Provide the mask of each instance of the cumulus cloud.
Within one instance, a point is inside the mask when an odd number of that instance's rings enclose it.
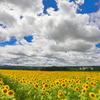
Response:
[[[93,47],[93,45],[92,44],[85,41],[79,40],[73,40],[75,41],[71,40],[69,41],[64,42],[66,43],[59,43],[55,45],[53,45],[52,44],[51,49],[58,51],[71,51],[84,52],[91,50]]]
[[[34,21],[35,19],[36,21],[35,17],[38,18],[37,14],[42,13],[43,11],[43,5],[41,0],[34,1],[32,0],[26,1],[28,0],[24,1],[26,0],[21,0],[20,2],[17,0],[12,0],[14,1],[9,0],[5,0],[5,2],[2,0],[0,6],[1,7],[0,14],[1,15],[0,18],[0,23],[5,25],[7,26],[6,30],[2,29],[2,33],[6,36],[5,37],[11,36],[15,36],[19,39],[21,39],[25,36],[31,35],[32,33],[33,31],[34,33],[34,27],[38,27],[33,24],[35,24]],[[20,17],[22,14],[24,18],[21,21]],[[10,8],[14,9],[12,10],[8,9]],[[2,40],[1,38],[0,40]],[[10,35],[7,35],[8,34]]]
[[[48,14],[44,14],[43,11],[43,5],[41,0],[35,0],[37,1],[31,0],[20,0],[20,2],[17,0],[5,0],[5,2],[2,0],[0,4],[1,8],[0,15],[0,23],[5,25],[8,27],[4,29],[4,28],[0,27],[0,40],[6,40],[10,38],[10,36],[15,36],[17,39],[16,45],[10,46],[0,47],[0,63],[3,64],[7,64],[12,65],[10,64],[17,65],[15,64],[22,65],[38,65],[36,66],[43,65],[47,65],[45,66],[52,65],[88,65],[92,63],[93,65],[97,64],[98,66],[100,60],[94,58],[95,54],[97,54],[97,57],[99,58],[100,55],[96,53],[99,51],[95,46],[96,43],[100,42],[100,38],[99,21],[99,11],[95,13],[87,14],[78,14],[76,9],[80,9],[78,5],[82,5],[84,2],[84,0],[75,0],[75,2],[69,2],[69,0],[56,0],[58,8],[58,11],[54,11],[54,9],[52,8],[48,8],[47,11]],[[30,43],[26,41],[23,37],[25,36],[29,36],[31,35],[35,38]],[[23,18],[21,20],[20,17],[22,14]],[[8,9],[9,7],[14,9],[12,10]],[[37,15],[41,13],[40,17]],[[93,21],[95,18],[95,22]],[[96,51],[97,49],[97,52],[93,52]]]
[[[84,0],[75,0],[76,3],[80,5],[84,4]]]
[[[10,15],[10,14],[5,11],[0,11],[0,22],[5,25],[9,26],[13,24],[15,21],[14,17]]]
[[[29,1],[25,0],[20,0],[20,2],[17,0],[12,0],[14,1],[10,0],[4,0],[6,1],[1,0],[1,3],[4,3],[6,5],[11,6],[15,8],[14,6],[18,7],[20,10],[24,11],[32,9],[34,13],[35,11],[36,13],[40,11],[41,9],[42,7],[43,9],[42,1],[40,0],[35,0],[37,1],[33,0],[27,0]]]
[[[100,18],[100,8],[98,11],[90,14],[89,13],[90,17],[90,23],[89,24],[97,27],[100,28],[100,22],[99,24]]]

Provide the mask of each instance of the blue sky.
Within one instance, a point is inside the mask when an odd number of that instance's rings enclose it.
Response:
[[[6,55],[2,52],[2,57],[4,57],[0,62],[1,64],[16,65],[16,64],[29,65],[33,66],[34,65],[57,65],[65,65],[63,66],[71,65],[75,65],[77,61],[79,66],[80,64],[79,59],[76,59],[80,53],[80,57],[83,62],[82,64],[86,64],[87,65],[94,60],[94,63],[91,65],[96,65],[96,62],[99,63],[99,53],[100,43],[99,32],[100,27],[99,22],[98,24],[99,18],[100,0],[69,0],[71,1],[63,0],[57,0],[59,1],[51,0],[37,0],[37,5],[35,4],[30,0],[29,4],[27,2],[29,1],[25,0],[25,4],[20,5],[18,2],[8,0],[8,1],[5,2],[7,3],[1,2],[0,7],[1,5],[1,10],[0,14],[2,15],[0,18],[0,45],[1,53],[3,49],[4,51],[5,49]],[[21,57],[17,58],[19,54],[23,58],[22,63],[20,58]],[[17,61],[11,61],[13,57],[17,59]],[[8,60],[6,57],[6,60],[4,56],[8,56],[9,54]],[[33,57],[30,61],[28,57]],[[6,62],[2,62],[4,58]],[[24,61],[28,60],[28,63],[24,62]],[[40,59],[41,63],[37,63]],[[23,3],[23,0],[21,0],[20,4],[21,3]],[[72,62],[73,58],[76,61]],[[81,29],[85,31],[82,33]],[[32,2],[34,5],[34,7],[32,6]],[[73,7],[77,5],[77,8]],[[15,52],[14,50],[18,50],[18,53],[17,51]],[[61,56],[61,59],[59,59],[59,56]],[[9,58],[10,60],[11,62],[8,62]],[[36,63],[32,63],[35,61],[36,59]],[[89,58],[88,61],[87,63],[87,58]],[[2,12],[4,9],[4,13]],[[12,54],[12,58],[10,58],[11,56]],[[62,56],[67,55],[64,57]],[[77,20],[79,21],[74,21]],[[85,33],[87,32],[88,34]],[[9,50],[10,47],[10,52]],[[88,57],[85,56],[87,55]],[[67,58],[69,57],[70,59]]]

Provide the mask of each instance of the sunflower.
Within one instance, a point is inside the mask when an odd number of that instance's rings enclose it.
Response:
[[[32,84],[35,85],[37,83],[35,82]]]
[[[64,92],[62,92],[58,94],[57,97],[59,98],[63,98],[64,96]]]
[[[4,85],[2,84],[4,83],[0,82],[0,86]]]
[[[79,80],[76,80],[75,83],[79,83]]]
[[[89,93],[90,98],[96,98],[96,94],[94,93]]]
[[[74,88],[74,85],[71,84],[67,86],[70,88]]]
[[[82,94],[86,94],[87,90],[86,89],[82,89]]]
[[[48,88],[50,86],[47,84],[42,85],[46,88]]]
[[[19,77],[17,80],[20,81]]]
[[[39,84],[34,84],[35,89],[36,88],[39,88]]]
[[[58,79],[59,82],[62,82],[62,79]]]
[[[45,86],[44,88],[43,86],[42,90],[46,90]]]
[[[77,82],[81,84],[83,82],[81,81]]]
[[[62,90],[58,90],[58,94],[63,92],[62,91]]]
[[[75,80],[73,79],[70,81],[75,82]]]
[[[94,84],[94,82],[91,81],[90,84],[92,87]]]
[[[4,94],[6,94],[8,90],[8,89],[5,88],[0,91]]]
[[[13,94],[15,94],[13,90],[9,90],[8,92],[7,90],[7,96],[11,97],[15,95]]]
[[[45,93],[45,90],[42,90],[41,93]]]
[[[31,86],[33,84],[30,80],[29,83]]]
[[[75,88],[75,91],[79,91],[79,88]]]
[[[60,82],[58,81],[55,82],[56,85],[60,85]]]
[[[46,89],[46,88],[43,87],[41,92],[44,93],[45,93]]]
[[[61,86],[63,88],[67,87],[66,86],[66,83],[62,83]]]
[[[92,78],[93,81],[96,79]]]
[[[99,81],[97,77],[95,80],[98,81]]]
[[[27,84],[24,84],[24,87],[27,87]]]
[[[84,84],[89,84],[89,82],[87,82]]]
[[[42,82],[42,85],[46,84],[43,80]]]
[[[87,89],[91,87],[89,85],[85,85],[86,90]]]
[[[0,78],[0,81],[2,81],[2,78]]]
[[[18,81],[21,83],[24,83],[23,80]]]
[[[66,81],[69,83],[72,81],[70,80]]]
[[[96,81],[99,81],[97,78]]]
[[[80,84],[78,83],[76,83],[76,86],[80,86]]]
[[[50,96],[49,92],[46,92],[47,97],[49,94]]]
[[[86,80],[90,80],[90,77],[86,77]]]
[[[5,85],[4,88],[6,89],[10,89],[9,85]]]
[[[85,88],[86,84],[84,84],[83,83],[82,88]]]
[[[46,82],[50,82],[50,79],[46,79]]]
[[[98,84],[94,83],[93,86],[96,86]]]
[[[65,82],[67,82],[67,79],[65,79]]]
[[[53,88],[54,86],[54,84],[50,84],[50,87]]]

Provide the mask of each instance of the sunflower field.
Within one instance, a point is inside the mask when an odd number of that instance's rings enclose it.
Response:
[[[17,70],[0,70],[0,100],[100,100],[100,73],[98,72],[68,72],[48,71],[35,71]]]

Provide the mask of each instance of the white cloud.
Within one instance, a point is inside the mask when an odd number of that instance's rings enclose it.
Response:
[[[17,0],[12,0],[14,1],[10,0],[3,0],[5,1],[1,0],[1,3],[3,3],[8,6],[11,6],[15,8],[14,6],[18,7],[21,11],[25,11],[30,10],[37,13],[38,11],[39,13],[42,7],[43,9],[42,1],[40,0],[35,0],[37,1],[33,0],[27,0],[29,1],[25,0],[20,0],[20,2]]]
[[[5,25],[9,26],[13,26],[12,25],[15,21],[14,17],[10,15],[10,14],[5,11],[0,11],[0,22]]]
[[[1,27],[0,28],[0,40],[5,40],[9,39],[10,36],[16,36],[17,40],[16,45],[10,46],[0,47],[0,64],[7,64],[12,65],[10,64],[31,65],[38,65],[36,66],[43,65],[92,65],[99,64],[100,59],[97,59],[91,58],[96,56],[95,55],[99,58],[100,58],[100,55],[96,53],[100,50],[95,47],[95,44],[99,42],[100,40],[100,31],[98,27],[99,25],[99,19],[96,18],[96,16],[99,16],[99,10],[97,13],[93,13],[89,15],[87,14],[77,14],[76,12],[78,8],[78,4],[81,4],[80,5],[84,3],[84,0],[79,0],[75,1],[76,5],[74,2],[69,2],[69,0],[56,0],[57,4],[59,10],[55,12],[53,8],[48,8],[47,11],[49,15],[46,14],[46,15],[42,13],[43,11],[43,5],[41,0],[33,1],[35,0],[28,0],[30,1],[24,0],[20,0],[20,2],[17,0],[5,0],[5,2],[1,1],[0,5],[1,7],[0,16],[0,23],[5,25],[8,27],[5,29]],[[28,35],[33,35],[33,39],[31,43],[27,42],[23,37],[26,36],[30,36]],[[8,6],[14,10],[10,10],[6,7]],[[37,16],[41,11],[42,14],[41,16]],[[21,20],[20,17],[22,14],[23,18]],[[96,23],[93,22],[93,19],[95,19]],[[46,62],[47,59],[51,61]],[[92,20],[89,22],[90,18]],[[67,53],[64,52],[67,51]],[[21,43],[22,45],[19,44]]]
[[[90,14],[89,13],[90,17],[90,23],[89,24],[97,27],[100,28],[100,22],[99,24],[100,20],[100,8],[98,11]]]
[[[86,0],[75,0],[76,3],[80,5],[84,4],[84,1]]]
[[[52,44],[51,49],[54,49],[56,51],[71,51],[84,52],[89,51],[93,48],[93,44],[85,41],[80,40],[76,40],[72,41],[74,40],[69,40],[65,42],[66,43],[61,42],[55,45],[53,45]]]

